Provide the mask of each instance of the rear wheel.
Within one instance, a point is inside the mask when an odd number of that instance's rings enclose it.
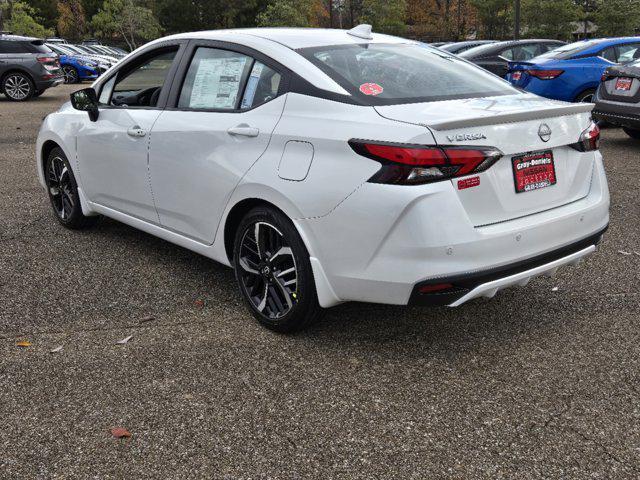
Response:
[[[576,97],[575,102],[580,103],[589,103],[593,102],[596,90],[594,89],[588,89],[581,93]]]
[[[287,333],[300,330],[312,323],[321,315],[322,309],[318,303],[314,280],[308,253],[300,236],[291,221],[283,214],[274,208],[265,206],[253,209],[242,220],[236,233],[234,247],[234,259],[235,275],[242,295],[251,313],[263,326],[281,333]]]
[[[94,225],[99,217],[90,217],[83,215],[76,181],[67,158],[64,153],[60,148],[54,148],[50,153],[45,162],[45,175],[48,193],[53,210],[56,217],[61,224],[67,228],[72,229],[83,229]]]
[[[68,65],[66,65],[62,67],[64,78],[64,82],[68,84],[74,84],[79,82],[79,76],[78,72],[75,67]]]
[[[636,129],[632,129],[627,127],[622,127],[623,131],[631,138],[640,140],[640,130]]]
[[[27,75],[20,72],[14,72],[8,74],[3,78],[1,88],[8,99],[14,101],[25,101],[29,99],[34,95],[35,91],[34,85],[31,79]]]

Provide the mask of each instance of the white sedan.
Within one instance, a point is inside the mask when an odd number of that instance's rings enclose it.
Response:
[[[59,222],[67,228],[90,227],[102,214],[233,267],[241,293],[254,316],[267,327],[280,332],[298,330],[319,316],[323,309],[347,301],[456,306],[480,296],[490,297],[504,287],[526,284],[533,276],[552,273],[594,251],[609,222],[609,196],[602,158],[598,149],[599,131],[590,116],[591,104],[564,104],[518,91],[505,81],[450,54],[410,40],[372,33],[368,25],[348,31],[307,29],[252,29],[188,33],[163,38],[145,45],[44,120],[37,142],[37,169]]]

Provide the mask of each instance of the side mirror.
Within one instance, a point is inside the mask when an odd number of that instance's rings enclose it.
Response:
[[[93,122],[97,121],[99,115],[98,104],[98,99],[95,90],[92,88],[87,88],[75,92],[70,95],[71,102],[74,109],[87,112],[91,121]]]

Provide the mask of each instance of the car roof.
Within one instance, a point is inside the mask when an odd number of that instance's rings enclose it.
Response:
[[[178,38],[212,40],[223,40],[227,37],[237,35],[251,36],[273,41],[292,49],[347,44],[378,43],[395,43],[399,44],[406,43],[416,44],[418,42],[402,38],[382,34],[372,33],[372,39],[365,39],[348,34],[348,30],[309,28],[248,28],[246,29],[232,29],[194,32],[179,34],[164,38],[163,40]]]
[[[34,37],[29,37],[17,35],[12,35],[0,34],[0,39],[2,40],[15,41],[33,41],[42,40]]]

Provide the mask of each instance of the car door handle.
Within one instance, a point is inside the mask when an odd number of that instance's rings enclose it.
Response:
[[[240,124],[240,125],[228,129],[227,132],[229,135],[236,136],[257,137],[259,134],[259,129],[251,127],[246,124]]]
[[[142,127],[136,125],[132,127],[127,130],[127,134],[132,137],[145,137],[147,132],[141,128]]]

